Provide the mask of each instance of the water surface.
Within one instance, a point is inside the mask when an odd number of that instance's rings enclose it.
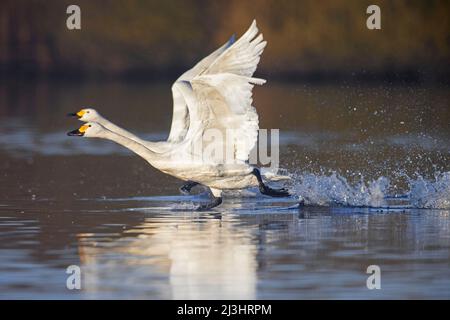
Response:
[[[297,197],[274,201],[251,190],[226,195],[223,205],[209,212],[191,212],[196,202],[206,200],[200,189],[191,196],[180,196],[178,190],[181,182],[157,171],[133,154],[110,142],[68,137],[64,134],[82,124],[64,115],[85,106],[94,107],[112,121],[149,139],[166,139],[171,119],[170,84],[112,83],[94,84],[40,83],[36,84],[6,84],[0,88],[0,298],[64,299],[119,298],[157,299],[166,298],[246,299],[375,298],[450,298],[450,116],[448,88],[382,85],[360,86],[343,85],[327,86],[272,84],[256,89],[254,101],[260,116],[260,128],[280,128],[281,164],[292,176],[289,186]],[[77,264],[82,269],[82,290],[66,289],[66,267]],[[382,273],[382,290],[367,290],[368,265],[379,265]],[[308,206],[290,210],[298,201],[298,196],[304,197]]]

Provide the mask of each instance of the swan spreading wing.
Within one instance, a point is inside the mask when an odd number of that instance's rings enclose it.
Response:
[[[266,43],[261,34],[257,37],[258,29],[254,20],[247,32],[237,41],[220,54],[213,62],[198,75],[187,81],[180,82],[178,87],[188,106],[190,122],[186,139],[197,145],[202,143],[203,136],[208,129],[219,130],[223,136],[227,138],[223,143],[226,148],[227,162],[246,161],[257,140],[258,128],[258,115],[252,104],[252,89],[255,84],[264,84],[265,80],[251,77],[255,71]],[[229,133],[233,136],[229,139]]]
[[[180,82],[185,81],[189,81],[201,73],[225,51],[229,47],[235,42],[235,36],[233,35],[226,43],[196,64],[195,66],[181,75],[172,86],[173,104],[173,114],[170,132],[168,140],[171,142],[178,142],[184,139],[185,136],[189,127],[189,114],[186,99],[183,95],[182,91],[180,88]]]
[[[252,104],[252,90],[255,84],[263,85],[266,81],[262,79],[241,76],[228,73],[221,73],[223,74],[198,76],[191,81],[193,90],[198,104],[193,113],[192,111],[192,131],[205,133],[208,130],[220,131],[221,140],[216,139],[215,143],[222,142],[227,162],[246,161],[257,140],[258,130],[258,116],[256,111]],[[203,137],[197,136],[197,140]]]
[[[258,35],[258,30],[255,19],[247,31],[236,42],[233,35],[227,43],[203,59],[192,68],[179,77],[172,87],[173,99],[173,115],[170,133],[168,141],[178,142],[184,139],[193,121],[200,122],[205,120],[194,116],[197,103],[202,100],[209,101],[206,92],[216,92],[215,96],[227,100],[226,103],[235,115],[233,128],[241,131],[239,140],[236,144],[236,158],[244,161],[248,159],[248,154],[254,146],[257,140],[258,118],[256,111],[252,106],[251,91],[253,87],[250,83],[261,84],[259,80],[255,82],[248,81],[255,71],[267,42],[263,40],[262,34]],[[229,76],[216,79],[204,76],[224,75],[229,73]],[[234,74],[245,78],[234,78],[238,83],[231,84]],[[226,86],[240,91],[239,94],[223,87]],[[199,96],[199,101],[195,102],[190,95]],[[185,86],[186,82],[191,82],[187,89]],[[209,108],[218,108],[210,103]],[[191,91],[197,89],[198,95]],[[235,97],[234,101],[230,101],[233,96]],[[189,108],[188,101],[192,102]],[[222,119],[221,123],[227,122]],[[232,118],[228,117],[228,122]]]
[[[211,75],[215,74],[226,73],[251,77],[255,71],[260,60],[260,56],[268,42],[262,40],[264,35],[260,34],[256,37],[259,31],[256,25],[256,21],[254,20],[246,32],[231,46],[215,59],[211,64],[203,73]]]

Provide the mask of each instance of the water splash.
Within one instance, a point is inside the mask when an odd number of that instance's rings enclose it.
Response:
[[[409,195],[410,201],[412,206],[418,208],[427,208],[450,209],[450,172],[445,172],[443,173],[436,173],[433,180],[428,180],[420,176],[416,179],[409,181],[410,190]]]
[[[356,182],[351,182],[349,179],[334,171],[329,174],[297,173],[293,175],[293,181],[292,190],[303,199],[307,205],[324,206],[332,206],[337,205],[341,206],[364,207],[385,207],[390,205],[390,200],[402,198],[407,201],[406,206],[417,208],[450,209],[450,172],[435,175],[434,179],[428,180],[420,176],[417,178],[408,178],[408,183],[409,189],[402,195],[390,196],[389,191],[393,189],[389,178],[383,176],[373,180],[365,181],[363,176]]]

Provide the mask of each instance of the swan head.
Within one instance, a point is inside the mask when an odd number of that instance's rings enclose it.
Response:
[[[94,137],[102,137],[102,133],[106,132],[105,131],[105,128],[99,124],[97,123],[93,123],[89,122],[84,124],[78,129],[74,130],[67,133],[68,136],[73,136]]]
[[[73,117],[77,117],[78,119],[79,120],[85,122],[96,122],[100,118],[100,114],[94,109],[90,108],[84,108],[79,111],[75,113],[69,113],[68,116]]]

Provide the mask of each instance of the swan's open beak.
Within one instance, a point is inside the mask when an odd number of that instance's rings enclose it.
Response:
[[[79,131],[79,129],[77,129],[72,131],[71,131],[66,134],[69,136],[83,136],[84,134],[84,133]]]
[[[88,127],[87,125],[84,125],[82,126],[78,129],[71,131],[66,134],[69,136],[83,136]]]
[[[68,113],[67,116],[70,117],[78,117],[78,119],[82,117],[83,116],[85,112],[84,110],[80,110],[79,112],[73,113]]]

